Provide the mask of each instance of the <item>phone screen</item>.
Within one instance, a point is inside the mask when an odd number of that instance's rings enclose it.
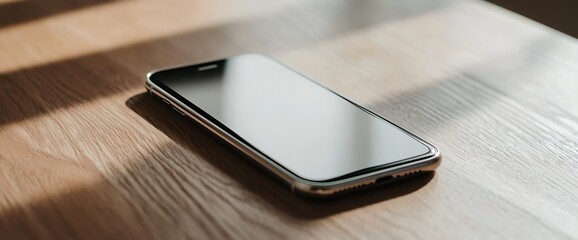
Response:
[[[398,127],[339,96],[279,63],[265,56],[256,54],[247,54],[232,57],[224,60],[156,72],[150,76],[151,81],[206,117],[218,123],[263,154],[297,176],[312,181],[324,181],[333,180],[374,169],[413,160],[432,152],[428,147]]]

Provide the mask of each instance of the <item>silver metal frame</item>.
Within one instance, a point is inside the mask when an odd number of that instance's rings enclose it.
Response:
[[[160,97],[165,102],[171,105],[175,110],[199,123],[249,157],[255,160],[258,164],[271,172],[291,187],[292,191],[315,196],[329,196],[344,192],[349,190],[366,187],[411,174],[419,172],[433,172],[441,162],[441,156],[439,150],[428,142],[419,138],[410,132],[396,125],[411,136],[425,145],[430,149],[429,156],[424,159],[418,160],[407,159],[406,163],[386,168],[340,180],[319,182],[306,180],[298,176],[287,170],[278,163],[239,140],[191,108],[156,85],[150,80],[150,76],[159,71],[175,68],[180,66],[176,66],[152,71],[147,74],[145,85],[150,94]],[[377,114],[358,105],[356,106],[382,119],[386,120]],[[344,97],[328,89],[330,91],[343,98]]]

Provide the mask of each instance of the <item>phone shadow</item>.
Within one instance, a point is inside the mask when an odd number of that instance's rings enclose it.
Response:
[[[257,197],[256,199],[277,209],[288,216],[295,218],[312,220],[327,217],[339,213],[359,208],[403,196],[417,191],[433,179],[435,173],[429,173],[394,184],[385,185],[363,191],[330,198],[312,198],[297,196],[277,181],[272,181],[273,177],[268,175],[254,164],[250,163],[249,159],[227,145],[198,123],[186,118],[167,107],[145,92],[131,97],[124,104],[160,131],[179,144],[187,148],[236,181],[248,191]],[[198,139],[203,139],[203,145],[208,144],[219,147],[213,148],[207,148],[200,145]]]

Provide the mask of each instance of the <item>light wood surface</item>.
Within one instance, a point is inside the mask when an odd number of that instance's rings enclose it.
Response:
[[[0,239],[288,239],[578,239],[578,40],[482,1],[412,0],[225,1],[8,1],[0,3]],[[244,52],[264,52],[319,82],[377,112],[437,145],[445,157],[436,175],[328,201],[314,201],[297,197],[206,131],[144,94],[144,74],[150,70],[175,64],[216,59]]]

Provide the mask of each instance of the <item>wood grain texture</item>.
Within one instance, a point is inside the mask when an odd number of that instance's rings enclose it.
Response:
[[[224,239],[319,239],[323,238],[414,239],[513,239],[578,239],[578,226],[578,77],[578,41],[486,2],[433,0],[387,1],[371,0],[267,1],[222,1],[143,1],[79,2],[74,5],[33,2],[8,2],[0,4],[0,13],[9,14],[0,26],[0,239]],[[215,59],[245,52],[264,52],[334,90],[379,113],[440,147],[445,159],[436,174],[404,183],[328,201],[313,201],[297,197],[203,129],[144,94],[143,79],[146,71],[169,65]]]

